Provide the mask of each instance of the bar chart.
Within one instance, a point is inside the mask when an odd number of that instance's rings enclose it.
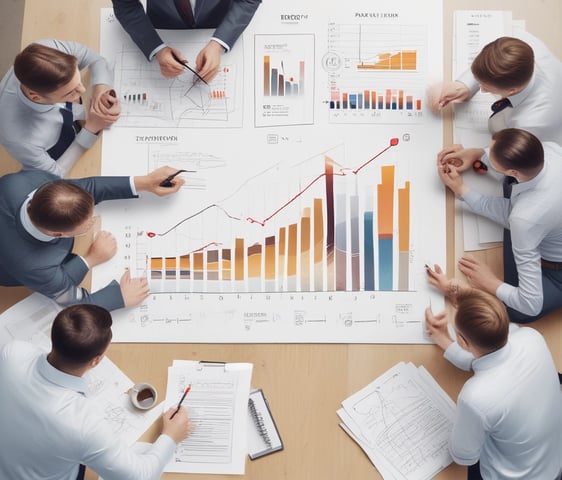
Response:
[[[392,138],[386,147],[363,164],[346,167],[327,154],[322,155],[322,171],[308,181],[305,187],[285,199],[280,199],[277,207],[264,218],[229,216],[233,226],[227,235],[223,232],[216,238],[201,238],[201,245],[185,239],[188,234],[173,230],[164,235],[179,235],[172,243],[176,251],[162,255],[163,236],[151,232],[140,236],[141,246],[137,246],[140,257],[148,259],[147,270],[153,292],[182,291],[243,292],[407,291],[411,288],[409,267],[410,239],[410,181],[397,179],[396,166],[376,162],[389,150],[399,145],[398,138]],[[254,235],[249,238],[237,233],[249,227],[265,229],[267,233],[261,237]],[[357,181],[362,176],[377,179],[373,182]],[[221,208],[227,212],[229,207],[225,204]]]
[[[323,59],[323,66],[327,73],[328,97],[325,103],[328,105],[329,118],[332,123],[419,123],[423,120],[424,75],[426,60],[427,43],[425,27],[410,25],[394,26],[388,25],[341,24],[331,23],[328,28],[328,51]]]

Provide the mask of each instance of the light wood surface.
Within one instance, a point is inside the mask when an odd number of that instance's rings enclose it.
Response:
[[[156,386],[160,396],[165,396],[167,369],[173,359],[211,359],[254,363],[252,385],[264,388],[285,444],[284,451],[247,463],[246,473],[242,478],[257,480],[273,479],[307,480],[372,479],[381,478],[372,464],[357,445],[339,427],[336,412],[343,400],[400,361],[410,361],[417,365],[424,365],[454,400],[467,376],[444,360],[439,348],[429,345],[414,345],[232,344],[112,344],[109,349],[108,356],[135,382],[148,381]],[[109,0],[26,0],[22,47],[39,38],[58,38],[78,41],[96,49],[99,45],[99,8],[111,5]],[[513,10],[514,18],[526,20],[527,29],[544,40],[558,56],[562,57],[562,0],[544,0],[535,4],[526,0],[444,0],[444,78],[450,79],[452,12],[457,9],[484,9]],[[562,370],[562,323],[558,312],[532,325],[545,335],[558,367]],[[453,202],[448,196],[448,252],[449,274],[455,273],[455,261],[462,253],[462,236],[458,232],[462,226],[455,217]],[[99,174],[100,146],[99,141],[76,165],[71,174],[76,177]],[[0,287],[0,312],[29,294],[28,289]],[[474,253],[490,264],[497,273],[501,273],[501,248]],[[435,478],[442,480],[465,479],[465,468],[452,464]],[[0,146],[0,174],[17,170],[18,166]],[[445,114],[444,145],[451,142],[450,114]],[[189,475],[193,480],[234,478],[220,475]],[[150,441],[157,435],[160,425],[158,421],[143,438]],[[187,477],[177,474],[164,474],[162,479],[179,480]],[[97,478],[91,471],[86,478]],[[259,8],[267,8],[268,0]]]

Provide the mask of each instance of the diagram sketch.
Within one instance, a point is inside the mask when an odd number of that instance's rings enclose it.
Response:
[[[429,479],[452,461],[448,452],[448,444],[454,411],[454,404],[446,395],[425,370],[419,370],[411,364],[401,363],[343,402],[342,418],[350,418],[346,425],[358,439],[361,445],[377,466],[380,462],[381,469],[399,473],[397,478],[420,479]]]

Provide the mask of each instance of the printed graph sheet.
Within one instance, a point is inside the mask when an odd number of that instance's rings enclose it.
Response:
[[[161,91],[159,114],[125,114],[103,137],[102,170],[103,175],[140,175],[166,164],[185,171],[186,185],[173,197],[157,198],[145,193],[140,199],[108,202],[97,207],[104,229],[116,234],[119,246],[116,258],[94,269],[93,288],[99,288],[128,269],[150,281],[151,294],[143,306],[115,311],[114,341],[151,342],[315,342],[424,343],[423,311],[430,302],[435,311],[443,308],[443,300],[426,283],[424,265],[437,263],[445,267],[445,195],[435,170],[435,155],[442,147],[442,122],[427,110],[423,93],[427,84],[442,74],[441,2],[420,5],[410,1],[376,3],[356,1],[343,6],[329,1],[320,9],[294,2],[262,5],[240,41],[222,60],[230,75],[222,98],[230,113],[220,120],[214,115],[176,119],[178,102],[173,85],[163,88],[156,71],[142,76],[147,86],[129,99],[127,91],[119,92],[123,102],[132,102],[137,112],[152,108],[148,103],[155,93],[143,97],[143,91]],[[135,58],[110,10],[102,11],[102,54],[115,60],[117,85],[132,72],[145,72],[149,67],[142,55]],[[169,44],[186,44],[186,32],[166,32]],[[206,103],[214,101],[211,89],[202,94]],[[127,73],[119,61],[127,51]]]

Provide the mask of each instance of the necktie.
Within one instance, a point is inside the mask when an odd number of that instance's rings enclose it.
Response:
[[[73,124],[73,119],[72,106],[71,102],[66,102],[65,107],[60,109],[60,112],[63,118],[63,123],[60,135],[57,143],[47,150],[47,153],[55,160],[59,159],[74,140],[76,133]]]
[[[518,183],[516,178],[511,176],[505,176],[503,180],[503,192],[504,198],[510,198],[511,196],[512,188],[513,184]]]
[[[492,114],[491,117],[492,117],[497,113],[501,112],[503,110],[508,107],[512,107],[512,105],[509,99],[507,98],[503,98],[499,100],[498,100],[491,105]]]
[[[185,23],[187,27],[192,28],[195,23],[193,12],[190,0],[174,0],[175,5],[178,12],[182,19]]]

